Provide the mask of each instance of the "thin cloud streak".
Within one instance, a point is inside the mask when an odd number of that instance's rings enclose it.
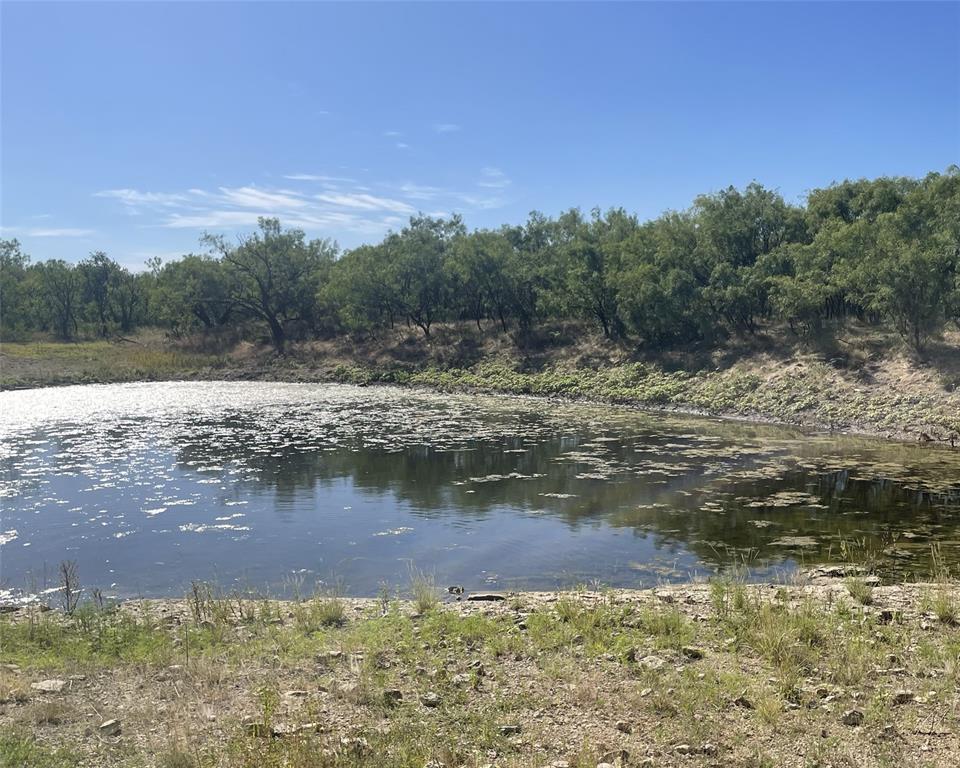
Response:
[[[125,212],[144,217],[144,225],[174,230],[240,230],[256,227],[259,217],[277,217],[286,226],[296,227],[327,236],[351,234],[376,237],[402,224],[405,219],[426,207],[433,211],[444,209],[444,215],[501,207],[506,202],[498,195],[487,195],[406,181],[401,183],[380,182],[363,185],[348,177],[299,172],[282,175],[290,183],[289,188],[268,187],[251,184],[239,186],[221,186],[209,191],[194,187],[184,191],[162,192],[123,188],[98,191],[93,197],[118,202]],[[494,168],[483,168],[476,186],[502,189],[511,182],[503,172]],[[321,185],[322,193],[309,188],[316,183]]]
[[[86,238],[96,234],[96,230],[87,228],[65,227],[22,227],[14,226],[0,228],[0,232],[4,234],[14,235],[37,238]]]

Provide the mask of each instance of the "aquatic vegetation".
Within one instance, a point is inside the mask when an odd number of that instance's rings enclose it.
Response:
[[[752,578],[764,579],[824,561],[859,562],[892,577],[932,572],[930,542],[943,542],[942,556],[952,565],[960,561],[956,532],[960,519],[960,453],[826,434],[809,434],[766,425],[721,422],[585,403],[345,385],[181,382],[3,393],[0,414],[5,577],[15,586],[34,593],[60,585],[42,564],[60,562],[66,538],[74,543],[85,581],[114,595],[182,593],[175,561],[202,579],[218,579],[275,593],[295,571],[313,580],[340,581],[354,594],[375,594],[381,582],[396,585],[407,581],[406,562],[427,560],[439,583],[552,588],[597,579],[622,587],[709,576],[743,564]],[[160,563],[145,580],[143,562]]]

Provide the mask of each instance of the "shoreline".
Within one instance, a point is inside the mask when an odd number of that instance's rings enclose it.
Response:
[[[611,406],[654,415],[672,415],[792,429],[806,434],[825,434],[866,438],[909,444],[919,442],[927,447],[951,449],[960,446],[960,439],[952,446],[948,436],[933,437],[922,431],[930,440],[916,437],[911,428],[885,429],[860,423],[837,424],[809,418],[788,418],[783,414],[772,414],[731,409],[715,409],[689,404],[660,404],[629,398],[565,392],[542,393],[519,391],[510,387],[486,387],[468,383],[435,383],[419,380],[419,373],[435,373],[418,371],[410,374],[408,380],[397,381],[396,371],[387,371],[385,375],[373,369],[355,368],[347,375],[334,371],[315,369],[305,376],[303,371],[291,370],[287,376],[275,370],[262,371],[234,370],[227,377],[222,369],[177,372],[162,376],[137,378],[109,377],[93,380],[86,378],[28,382],[0,387],[0,393],[64,387],[124,384],[179,383],[232,383],[236,382],[294,384],[348,384],[361,387],[378,386],[421,392],[489,396],[495,395],[528,400],[597,406]],[[591,372],[602,376],[603,369]]]
[[[876,585],[865,575],[837,575],[802,584],[742,584],[732,580],[640,590],[518,592],[495,600],[439,602],[439,594],[421,591],[412,599],[319,597],[294,601],[240,600],[199,590],[185,599],[129,601],[116,608],[87,605],[71,616],[33,608],[0,617],[0,746],[29,765],[59,768],[132,768],[146,764],[182,768],[372,768],[387,765],[408,768],[580,768],[660,766],[680,768],[839,765],[879,768],[923,754],[925,766],[952,768],[960,755],[960,671],[955,660],[960,641],[960,602],[955,581]]]

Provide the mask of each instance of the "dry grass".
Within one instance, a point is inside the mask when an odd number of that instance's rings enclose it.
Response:
[[[954,766],[960,753],[960,629],[928,612],[941,586],[875,587],[867,605],[851,597],[849,583],[772,588],[729,581],[646,592],[581,592],[558,595],[519,595],[500,603],[439,603],[431,590],[429,605],[323,596],[288,603],[219,594],[198,584],[190,601],[126,605],[120,612],[81,606],[74,615],[18,613],[0,620],[2,661],[20,665],[21,672],[4,672],[0,683],[24,692],[0,705],[0,731],[17,732],[18,754],[28,749],[57,765],[93,765],[114,768],[153,765],[199,768],[313,768],[317,766],[481,766],[541,766],[557,760],[585,766],[627,749],[631,765],[705,766],[914,765]],[[71,681],[61,694],[40,694],[29,683],[54,676]],[[120,737],[83,737],[110,716],[123,721]],[[859,710],[862,725],[846,725],[844,715]],[[897,705],[902,688],[914,695]]]

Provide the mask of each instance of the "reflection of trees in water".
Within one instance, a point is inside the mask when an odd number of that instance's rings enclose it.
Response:
[[[326,451],[323,446],[305,446],[300,436],[276,434],[265,444],[262,433],[242,435],[241,424],[233,422],[231,439],[224,440],[222,424],[211,430],[192,430],[176,455],[182,467],[236,462],[244,466],[250,483],[261,489],[274,489],[278,500],[284,501],[341,479],[348,479],[357,493],[389,496],[409,507],[411,513],[426,517],[451,514],[481,518],[497,508],[508,507],[554,515],[573,525],[599,520],[610,511],[656,499],[673,490],[699,485],[703,467],[694,466],[679,476],[639,475],[630,468],[658,453],[655,443],[644,443],[639,449],[623,444],[608,443],[593,452],[610,470],[608,479],[578,478],[596,469],[594,463],[575,460],[565,454],[582,449],[589,437],[568,435],[531,441],[518,437],[505,437],[498,441],[468,441],[462,449],[436,449],[423,443],[395,450],[362,447],[359,440]]]
[[[302,433],[264,433],[262,423],[241,413],[209,424],[189,426],[179,443],[178,459],[182,467],[236,463],[244,467],[245,481],[257,488],[274,491],[278,506],[288,507],[316,489],[348,479],[355,493],[389,497],[423,518],[444,515],[481,518],[503,507],[547,515],[574,527],[604,523],[653,536],[656,546],[682,545],[707,562],[723,566],[750,557],[772,562],[837,560],[842,542],[856,546],[863,554],[878,553],[893,543],[904,547],[902,533],[916,533],[908,547],[916,556],[907,566],[925,567],[931,540],[956,536],[960,506],[960,486],[937,495],[899,480],[865,478],[849,468],[823,472],[800,467],[764,479],[738,479],[732,471],[719,477],[704,474],[716,457],[693,458],[682,450],[658,449],[658,444],[677,444],[678,437],[660,433],[597,445],[590,434],[466,441],[461,449],[437,449],[424,442],[390,450],[388,435],[380,447],[364,447],[369,435],[333,445],[309,444]],[[723,463],[727,469],[759,467],[771,459],[771,453],[737,452],[734,445]],[[809,495],[808,503],[749,505],[786,491]],[[659,460],[685,465],[669,474],[639,473],[644,461]],[[786,546],[776,541],[799,536],[813,538],[812,546]],[[606,479],[576,477],[598,469],[610,472]],[[571,451],[587,456],[582,462],[569,455]]]
[[[611,516],[611,525],[649,531],[657,537],[658,545],[681,543],[706,561],[729,566],[745,557],[774,562],[790,559],[817,562],[839,559],[842,543],[851,548],[854,556],[883,558],[883,550],[892,546],[913,556],[899,563],[897,570],[930,568],[930,542],[942,539],[955,540],[960,532],[960,488],[949,494],[935,494],[886,479],[868,480],[851,478],[848,469],[815,474],[795,470],[778,479],[733,482],[722,486],[722,492],[707,490],[663,506],[646,506]],[[767,506],[751,506],[751,502],[791,491],[810,495],[815,505],[799,503],[779,507],[773,499]],[[783,540],[791,537],[809,537],[815,542],[808,546],[785,546]],[[716,506],[703,506],[712,501]]]

